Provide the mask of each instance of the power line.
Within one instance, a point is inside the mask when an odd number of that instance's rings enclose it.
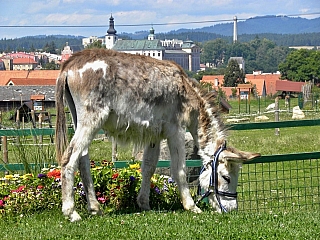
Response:
[[[210,23],[231,22],[233,21],[233,18],[231,19],[210,20],[196,21],[181,22],[163,23],[155,23],[149,24],[151,23],[135,24],[117,24],[117,27],[131,27],[148,26],[152,25],[155,26],[176,25],[197,24]],[[109,26],[110,25],[0,25],[0,28],[105,28]],[[258,16],[254,17],[257,18],[262,19],[265,18],[275,18],[290,17],[309,16],[316,15],[320,15],[320,12],[316,12],[314,13],[297,14],[283,15],[276,15]],[[239,21],[243,21],[248,20],[254,18],[240,18]]]

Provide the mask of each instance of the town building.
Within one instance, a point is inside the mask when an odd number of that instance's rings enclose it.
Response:
[[[72,56],[73,52],[73,51],[69,45],[68,46],[68,42],[67,42],[65,47],[64,48],[61,53],[61,63],[65,61]]]
[[[246,74],[245,83],[253,85],[253,93],[256,97],[261,96],[259,97],[273,96],[279,94],[281,95],[286,94],[295,93],[299,93],[303,91],[303,86],[307,83],[303,82],[295,82],[287,80],[281,80],[281,76],[280,73],[262,73],[261,71],[257,71],[252,74]],[[212,88],[216,90],[220,89],[225,92],[226,96],[228,99],[232,97],[232,87],[223,87],[224,81],[224,75],[204,75],[200,81],[202,83],[207,83],[211,84]]]
[[[114,19],[111,14],[109,21],[109,28],[105,37],[105,45],[107,49],[112,49],[117,51],[124,52],[132,54],[137,54],[149,56],[161,60],[170,60],[175,62],[180,65],[183,69],[191,71],[196,71],[200,70],[200,48],[190,40],[184,41],[175,39],[171,40],[161,40],[156,38],[155,31],[153,27],[150,28],[149,34],[147,39],[139,40],[123,40],[118,37],[117,32],[114,27]]]
[[[96,36],[91,36],[87,38],[83,38],[82,40],[82,44],[84,48],[85,48],[91,44],[93,44],[95,42],[102,42],[100,43],[105,44],[105,39],[103,38],[99,38]]]

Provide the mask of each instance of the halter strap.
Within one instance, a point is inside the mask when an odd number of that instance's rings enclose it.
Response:
[[[196,204],[203,200],[204,198],[208,197],[211,193],[215,193],[216,198],[219,205],[219,206],[223,212],[227,212],[227,210],[222,204],[220,198],[220,196],[224,196],[228,197],[237,198],[237,192],[233,193],[226,192],[220,191],[218,189],[218,174],[217,170],[218,170],[219,159],[219,155],[220,155],[222,151],[226,150],[226,141],[223,145],[218,148],[214,155],[214,159],[211,160],[212,173],[210,177],[209,187],[208,191],[203,194],[201,195],[201,194],[201,187],[199,183],[198,190],[198,194],[202,196],[201,197],[196,203]],[[200,172],[200,176],[202,173],[205,169],[204,165]]]

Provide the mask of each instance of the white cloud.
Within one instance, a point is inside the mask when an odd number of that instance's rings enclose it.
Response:
[[[239,19],[243,19],[256,16],[285,14],[284,15],[315,12],[320,12],[320,7],[318,1],[314,0],[270,0],[266,1],[246,0],[204,0],[200,1],[196,0],[110,0],[106,1],[96,0],[16,0],[12,1],[2,1],[0,11],[2,25],[104,25],[108,25],[111,12],[115,19],[115,27],[118,32],[132,32],[149,29],[149,25],[160,23],[192,22],[199,21],[211,21],[231,19],[236,15]],[[38,29],[28,28],[19,30],[6,28],[4,32],[0,27],[0,38],[11,36],[20,36],[26,32],[30,35],[37,33],[49,34],[59,32],[64,35],[67,32],[72,34],[87,35],[91,30],[94,35],[103,35],[107,29],[86,29],[82,28],[74,29],[64,29],[48,28]],[[216,23],[205,23],[203,24],[169,25],[163,26],[154,25],[156,32],[165,32],[181,28],[200,28],[206,26],[214,25]],[[124,24],[145,24],[145,26],[135,27],[130,27],[118,26]],[[312,16],[305,15],[302,17],[311,18],[320,17],[320,15]]]

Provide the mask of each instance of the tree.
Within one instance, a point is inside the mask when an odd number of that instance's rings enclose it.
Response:
[[[103,42],[97,40],[87,46],[86,49],[99,48],[105,48],[105,45],[101,43]]]
[[[32,42],[30,49],[28,50],[31,52],[35,52],[36,50]]]
[[[46,52],[48,52],[52,54],[56,54],[57,53],[56,50],[56,46],[54,41],[51,41],[51,43],[46,43],[44,47],[43,46],[43,51]]]
[[[203,52],[201,56],[201,62],[208,63],[206,62],[212,63],[214,67],[218,67],[218,66],[222,65],[224,59],[225,53],[227,47],[227,43],[225,40],[221,39],[217,39],[213,41],[209,41],[203,44]]]
[[[200,81],[204,75],[224,75],[225,70],[226,69],[221,67],[216,69],[211,68],[207,68],[207,69],[203,71],[199,71],[195,73],[194,72],[190,72],[193,73],[189,75],[187,69],[186,71],[189,77],[195,78],[196,80]]]
[[[244,83],[245,75],[242,69],[241,70],[237,62],[237,61],[232,59],[233,60],[230,60],[225,71],[224,80],[224,87],[235,87],[239,84],[240,84]]]
[[[286,57],[285,61],[279,64],[279,70],[281,74],[281,79],[286,79],[294,81],[309,81],[314,80],[320,78],[320,52],[315,50],[299,49],[301,50],[294,50]]]
[[[52,60],[51,62],[44,65],[43,68],[43,69],[50,70],[56,70],[60,69],[60,66],[58,64],[54,64],[56,63]]]

